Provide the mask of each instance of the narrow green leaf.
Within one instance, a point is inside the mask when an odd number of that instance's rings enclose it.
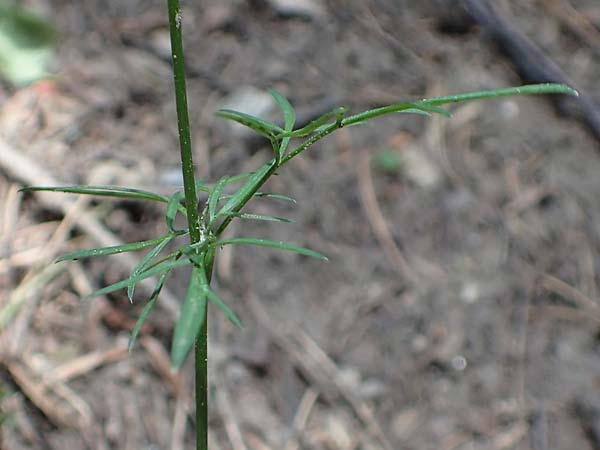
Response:
[[[246,179],[253,175],[253,172],[249,172],[251,173],[246,173],[234,176],[229,177],[225,185],[228,186],[237,183]]]
[[[281,200],[289,202],[296,204],[297,202],[294,198],[280,194],[266,193],[259,192],[254,195],[254,197],[263,198],[269,198]]]
[[[204,266],[205,254],[203,251],[207,246],[208,248],[208,243],[205,241],[200,243],[192,244],[179,248],[180,253],[185,255],[197,266]]]
[[[135,267],[130,276],[130,280],[134,278],[147,269],[149,265],[154,258],[159,255],[162,250],[177,236],[175,235],[170,235],[165,237],[164,237],[162,241],[157,244]],[[132,282],[128,287],[128,291],[127,292],[130,302],[132,302],[135,288],[135,283]]]
[[[400,112],[408,113],[412,112],[419,111],[428,115],[432,113],[440,114],[441,115],[449,118],[453,115],[450,112],[443,108],[436,106],[431,105],[414,103],[412,108]]]
[[[216,112],[216,116],[224,119],[231,120],[247,127],[248,127],[257,133],[271,140],[276,134],[284,132],[284,130],[274,124],[254,116],[249,115],[244,113],[227,109],[222,109]]]
[[[415,108],[411,108],[401,111],[398,112],[398,113],[422,115],[422,116],[431,117],[432,114],[428,112],[421,109]],[[360,124],[364,124],[366,122],[362,121],[364,122],[360,122]],[[357,124],[353,124],[351,125],[355,125]]]
[[[130,337],[128,345],[128,351],[131,352],[132,350],[138,335],[143,325],[154,306],[158,298],[164,284],[166,278],[170,271],[165,271],[161,276],[140,316],[138,319]]]
[[[215,217],[216,209],[218,203],[222,192],[224,188],[227,184],[229,180],[229,176],[223,176],[216,184],[209,198],[209,221],[212,223]]]
[[[206,287],[205,290],[207,296],[210,301],[214,303],[217,307],[221,309],[233,324],[241,330],[243,326],[240,319],[217,295],[217,294],[208,287]]]
[[[285,131],[289,131],[293,129],[293,127],[295,120],[295,110],[286,98],[274,89],[270,89],[269,92],[273,97],[283,114],[284,120],[284,127]]]
[[[315,132],[318,132],[318,129],[324,126],[329,122],[334,119],[338,119],[339,117],[344,115],[348,112],[348,108],[344,107],[338,107],[331,111],[324,114],[318,118],[314,120],[304,127],[300,129],[291,132],[287,132],[281,133],[276,136],[277,139],[286,138],[286,137],[293,138],[305,137]]]
[[[174,229],[174,221],[176,217],[178,210],[186,208],[181,208],[181,201],[185,195],[183,191],[176,191],[170,198],[167,204],[165,219],[167,228],[170,232],[175,233],[179,231]]]
[[[75,186],[53,187],[34,186],[32,187],[25,187],[19,190],[24,192],[35,191],[43,191],[69,193],[83,195],[103,196],[121,198],[127,198],[137,200],[148,200],[166,203],[168,202],[168,198],[164,196],[147,191],[135,189],[112,186],[100,186],[79,185]]]
[[[294,198],[287,196],[279,194],[260,192],[256,192],[253,197],[260,198],[269,198],[286,201],[292,203],[296,204],[297,202]],[[227,200],[231,199],[234,195],[233,195],[227,194],[229,195],[222,195],[219,200]]]
[[[194,266],[186,295],[181,312],[175,327],[172,344],[171,353],[171,366],[176,370],[180,369],[195,342],[197,336],[206,317],[207,291],[207,287],[203,279],[203,275],[204,267],[198,267]]]
[[[263,215],[248,213],[230,213],[225,214],[245,220],[250,220],[269,221],[283,223],[293,223],[293,221],[288,219],[274,216]]]
[[[329,259],[321,254],[312,250],[286,243],[278,241],[250,238],[235,238],[231,239],[228,239],[215,242],[212,246],[215,247],[221,247],[225,245],[247,245],[268,247],[293,252],[318,259],[327,261]]]
[[[166,238],[165,236],[155,239],[114,246],[90,249],[72,252],[61,256],[55,262],[69,261],[93,257],[105,256],[140,250],[156,245]]]
[[[153,267],[141,273],[135,277],[125,279],[95,291],[83,297],[80,301],[87,301],[100,296],[117,291],[118,290],[127,288],[130,283],[137,283],[142,280],[162,273],[168,270],[172,270],[176,268],[191,264],[190,259],[184,258],[186,259],[180,259],[175,261],[167,262],[161,265]]]
[[[370,110],[347,117],[342,120],[342,125],[347,126],[389,114],[405,111],[412,108],[421,108],[442,106],[443,105],[478,100],[491,99],[500,97],[522,95],[561,94],[578,96],[577,91],[565,85],[549,83],[540,84],[509,88],[474,92],[463,94],[440,97],[413,102],[399,103]]]
[[[219,211],[218,216],[225,214],[232,211],[237,213],[236,208],[239,207],[248,196],[253,195],[253,191],[257,190],[257,185],[261,182],[268,172],[272,170],[273,166],[276,162],[274,159],[265,164],[248,179],[244,185],[239,188],[238,192],[233,195]]]
[[[425,99],[414,103],[418,105],[427,105],[438,106],[447,104],[478,100],[489,99],[508,96],[559,94],[578,96],[578,92],[570,87],[563,84],[549,83],[543,83],[541,84],[527,85],[523,86],[491,90],[473,92],[469,93],[440,97],[429,99]]]
[[[284,128],[285,132],[292,132],[295,122],[295,111],[294,109],[287,99],[278,92],[272,89],[268,92],[272,95],[283,114],[284,120]],[[277,159],[281,160],[288,146],[290,139],[288,136],[287,138],[283,138],[279,144]]]
[[[289,152],[282,161],[280,165],[282,165],[286,163],[293,158],[300,154],[319,141],[343,126],[345,126],[343,121],[343,117],[344,111],[342,111],[337,115],[337,119],[335,123],[331,123],[320,127],[307,139],[300,145],[293,150]]]

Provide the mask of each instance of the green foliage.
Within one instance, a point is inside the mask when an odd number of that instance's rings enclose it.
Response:
[[[208,283],[206,279],[205,268],[203,264],[194,266],[188,287],[188,291],[185,298],[179,320],[175,327],[172,344],[171,355],[171,361],[173,368],[178,369],[182,366],[186,358],[194,343],[202,325],[206,319],[206,306],[208,290]]]
[[[8,5],[5,0],[0,0],[0,72],[8,81],[19,86],[28,84],[46,76],[46,65],[51,56],[56,39],[56,32],[50,24],[20,7]]]
[[[397,174],[400,170],[402,166],[402,160],[401,156],[399,152],[392,149],[386,148],[376,154],[372,159],[373,166],[377,169],[383,172],[391,174]]]
[[[169,198],[150,192],[127,188],[102,186],[34,187],[23,189],[29,191],[49,191],[153,201],[166,203],[165,226],[168,234],[155,239],[117,246],[72,252],[61,257],[59,262],[150,249],[128,278],[87,295],[83,300],[125,289],[131,301],[136,283],[154,276],[160,277],[140,317],[132,334],[130,344],[131,349],[144,322],[155,305],[167,276],[172,270],[185,266],[192,266],[192,273],[182,311],[174,331],[171,355],[173,368],[181,367],[194,343],[206,318],[206,306],[209,301],[216,306],[237,326],[241,328],[241,321],[210,287],[210,276],[215,252],[227,245],[238,245],[266,247],[324,260],[328,259],[318,252],[288,243],[257,238],[241,238],[221,239],[222,234],[233,219],[262,220],[289,223],[287,219],[241,212],[251,199],[273,199],[296,202],[286,195],[258,192],[264,183],[279,169],[293,158],[336,130],[346,126],[359,125],[378,117],[400,113],[428,115],[437,114],[448,116],[450,112],[440,107],[447,104],[512,95],[558,94],[577,94],[565,85],[543,84],[428,99],[394,104],[349,116],[347,108],[336,108],[301,128],[294,130],[295,112],[288,100],[275,91],[270,91],[282,113],[284,128],[241,112],[226,110],[217,111],[217,116],[247,126],[268,140],[272,147],[274,157],[253,173],[221,177],[212,188],[201,182],[194,182],[197,191],[209,194],[203,210],[197,212],[200,239],[190,244],[181,245],[177,251],[158,259],[161,253],[179,236],[190,234],[188,230],[176,230],[173,225],[178,214],[188,215],[188,202],[197,205],[199,198],[187,199],[184,192],[178,191]],[[395,160],[390,162],[387,155],[380,155],[375,161],[387,170],[399,163]],[[225,189],[241,182],[235,193],[225,194]],[[290,151],[291,141],[303,140]]]

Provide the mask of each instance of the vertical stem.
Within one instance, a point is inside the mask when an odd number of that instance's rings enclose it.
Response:
[[[200,226],[198,216],[197,203],[189,122],[185,73],[185,65],[183,49],[182,26],[182,13],[178,0],[168,0],[168,8],[174,81],[177,116],[183,179],[189,229],[192,243],[200,242]]]
[[[198,243],[201,239],[200,225],[197,207],[197,202],[188,111],[182,31],[182,15],[179,0],[168,0],[168,9],[174,81],[183,179],[189,230],[192,243]],[[206,313],[206,318],[197,338],[195,352],[196,414],[196,450],[208,450],[208,357],[207,350],[208,318]],[[206,274],[209,280],[212,273],[212,257]]]
[[[208,314],[206,314],[204,322],[197,337],[195,348],[195,395],[196,417],[196,450],[208,450],[208,360]]]

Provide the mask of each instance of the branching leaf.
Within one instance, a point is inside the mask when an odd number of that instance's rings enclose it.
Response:
[[[215,242],[212,246],[215,247],[221,247],[227,245],[246,245],[268,247],[292,252],[322,260],[328,261],[328,258],[321,254],[312,250],[283,242],[251,238],[234,238],[232,239],[228,239]]]
[[[153,259],[160,254],[165,247],[177,236],[175,235],[171,235],[164,237],[162,241],[157,244],[135,267],[130,276],[130,280],[134,278],[147,269]],[[131,282],[128,287],[128,291],[127,292],[130,302],[132,302],[134,293],[135,283]]]
[[[222,109],[216,112],[216,116],[225,119],[233,121],[250,128],[257,133],[271,140],[273,139],[276,134],[283,133],[284,130],[272,123],[251,115],[236,111],[227,109]]]
[[[168,198],[164,196],[147,191],[136,189],[112,186],[100,186],[78,185],[76,186],[52,187],[35,186],[31,187],[25,187],[19,190],[23,192],[41,191],[69,193],[83,195],[103,196],[119,198],[127,198],[135,200],[148,200],[166,203],[168,202]]]
[[[240,319],[217,295],[217,294],[208,287],[205,287],[206,293],[209,300],[214,303],[217,307],[221,309],[233,324],[241,330],[243,326]]]
[[[171,364],[173,368],[177,370],[181,368],[188,354],[195,342],[198,334],[206,318],[206,308],[208,287],[205,278],[204,267],[200,267],[194,266],[189,284],[188,289],[179,318],[175,327],[172,344],[171,353]]]
[[[189,259],[185,258],[165,263],[151,268],[141,273],[135,277],[125,279],[95,291],[85,296],[80,300],[87,301],[100,296],[117,291],[118,290],[127,288],[131,282],[136,284],[142,280],[174,269],[180,267],[191,264]]]
[[[171,271],[167,271],[162,274],[149,299],[138,319],[130,337],[128,345],[128,351],[131,352],[135,343],[137,337],[143,325],[154,306],[158,298],[164,284],[166,278]]]
[[[163,237],[155,239],[120,245],[116,246],[104,247],[78,251],[65,254],[58,258],[56,262],[75,260],[93,257],[106,256],[115,254],[119,254],[127,252],[138,251],[158,244],[168,236],[163,236]]]

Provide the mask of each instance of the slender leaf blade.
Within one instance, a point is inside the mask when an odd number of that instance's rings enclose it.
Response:
[[[194,266],[189,284],[188,289],[179,318],[175,327],[171,350],[171,366],[176,370],[180,369],[196,340],[196,338],[206,318],[207,292],[206,286],[203,281],[203,275],[204,267],[200,267]]]
[[[241,321],[237,315],[217,296],[217,294],[208,287],[205,287],[206,293],[209,300],[215,304],[218,308],[222,310],[229,319],[235,326],[241,330],[244,328]]]
[[[341,121],[343,126],[349,126],[378,117],[407,110],[416,107],[436,107],[449,104],[511,96],[526,95],[559,94],[578,96],[577,91],[563,84],[547,83],[528,85],[517,87],[473,92],[469,93],[425,99],[419,101],[399,103],[373,109],[347,117]]]
[[[128,188],[113,186],[76,185],[74,186],[53,187],[35,186],[22,188],[20,191],[25,192],[46,191],[51,192],[57,192],[84,195],[103,196],[119,198],[127,198],[135,200],[148,200],[166,203],[168,202],[168,198],[164,196],[151,192],[143,190]]]
[[[160,238],[115,246],[104,247],[77,251],[65,254],[58,258],[55,262],[69,261],[88,258],[112,255],[141,250],[159,244],[166,237],[164,236]]]
[[[228,176],[224,176],[218,181],[209,197],[209,220],[211,224],[215,217],[216,211],[217,206],[220,199],[220,196],[225,186],[227,185],[229,178]]]
[[[157,244],[136,266],[131,273],[130,280],[134,278],[148,268],[149,265],[154,258],[161,253],[164,248],[177,236],[173,235],[170,235],[165,237],[164,237],[162,241]],[[130,302],[132,302],[135,288],[135,283],[132,282],[128,287],[128,291],[127,292]]]
[[[268,198],[286,201],[292,203],[296,204],[297,202],[294,198],[284,195],[280,194],[268,193],[259,192],[254,195],[254,197],[261,198]]]
[[[289,131],[293,129],[293,127],[295,120],[295,110],[286,98],[274,89],[270,89],[269,92],[276,102],[278,106],[281,110],[283,114],[284,120],[284,127],[285,131]]]
[[[176,191],[170,198],[168,202],[165,215],[165,219],[166,225],[169,231],[173,233],[179,232],[174,227],[174,223],[177,213],[181,209],[181,201],[184,197],[184,192],[180,191]]]
[[[148,316],[152,310],[158,298],[164,284],[166,278],[171,271],[166,271],[160,276],[159,280],[152,293],[147,303],[139,317],[133,330],[129,340],[128,347],[128,351],[131,352],[140,331]]]
[[[279,241],[251,238],[234,238],[232,239],[227,239],[218,241],[211,245],[214,247],[221,247],[227,245],[246,245],[268,247],[292,252],[322,260],[328,261],[328,258],[317,252],[306,248]]]
[[[417,105],[424,105],[439,106],[447,104],[478,100],[490,99],[509,96],[539,95],[558,94],[577,96],[579,95],[577,91],[567,85],[554,83],[543,83],[539,84],[527,85],[517,87],[505,88],[473,92],[469,93],[440,97],[429,99],[425,99],[414,103]]]
[[[189,259],[186,258],[168,262],[165,263],[147,270],[132,278],[128,278],[97,290],[81,298],[81,301],[87,301],[97,297],[111,293],[121,289],[124,289],[128,287],[130,283],[137,283],[142,280],[162,273],[168,270],[172,270],[176,268],[191,264]]]
[[[237,111],[226,109],[222,109],[216,112],[217,117],[233,121],[245,126],[251,129],[257,133],[271,140],[275,134],[284,133],[283,129],[274,124],[254,116]]]
[[[344,107],[338,107],[324,114],[318,118],[312,121],[308,124],[302,128],[291,132],[285,132],[280,134],[276,136],[278,139],[288,137],[292,138],[296,138],[305,137],[313,133],[318,132],[318,129],[324,126],[329,122],[334,119],[336,119],[348,112],[348,108]]]
[[[292,220],[280,217],[265,215],[256,214],[248,213],[226,213],[229,215],[245,220],[249,220],[268,221],[282,223],[293,223]]]
[[[274,89],[271,89],[269,92],[275,100],[278,106],[283,113],[284,121],[284,128],[285,132],[291,132],[294,126],[296,117],[294,108],[292,106],[286,98]],[[279,144],[278,155],[278,161],[282,158],[288,146],[290,139],[288,136],[287,138],[283,138]]]
[[[276,162],[274,159],[266,163],[249,178],[243,186],[239,188],[238,192],[231,197],[221,209],[217,215],[220,216],[232,211],[237,212],[236,210],[243,201],[257,188],[257,185],[263,178],[273,167]]]
[[[438,114],[448,118],[452,117],[451,113],[445,109],[434,105],[422,104],[414,103],[412,108],[407,109],[401,112],[407,113],[411,112],[413,113],[419,111],[428,115],[432,113]]]

